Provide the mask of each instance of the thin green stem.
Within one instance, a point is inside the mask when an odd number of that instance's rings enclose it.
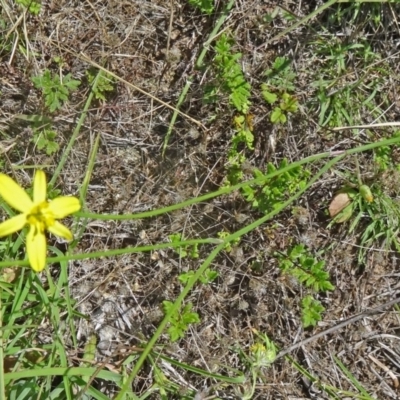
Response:
[[[159,209],[135,214],[126,214],[122,215],[110,214],[100,214],[81,212],[75,214],[75,216],[101,220],[131,220],[152,217],[177,210],[195,204],[200,203],[225,194],[228,194],[241,188],[250,185],[256,184],[267,180],[305,164],[313,162],[340,154],[345,154],[350,155],[374,149],[379,147],[392,145],[400,143],[400,137],[392,137],[394,138],[387,139],[377,142],[371,143],[357,147],[356,148],[334,153],[330,152],[326,152],[310,156],[290,164],[286,167],[275,171],[262,177],[251,180],[229,187],[225,187],[214,192],[190,199],[183,202]]]
[[[362,185],[362,183],[360,169],[358,160],[357,156],[353,157],[355,158],[356,171],[358,186],[360,189]]]
[[[162,152],[162,157],[164,157],[169,141],[174,126],[177,118],[179,114],[179,111],[180,107],[185,99],[188,91],[192,82],[192,77],[189,77],[186,82],[185,86],[181,93],[176,106],[170,122],[169,125],[167,133],[164,140]]]
[[[92,89],[85,104],[85,105],[78,122],[74,130],[70,140],[67,147],[64,151],[60,161],[48,185],[54,186],[55,183],[63,168],[74,145],[85,119],[86,119],[87,113],[92,102],[94,94],[94,91],[103,72],[100,70],[97,75],[93,82]]]
[[[161,243],[147,246],[129,247],[118,249],[94,252],[60,256],[47,258],[47,263],[56,263],[64,261],[91,259],[115,256],[127,254],[146,252],[168,248],[177,248],[187,246],[193,246],[201,244],[220,244],[223,239],[208,238],[206,239],[201,239],[189,240],[173,243]],[[11,266],[29,266],[29,260],[11,260],[9,261],[0,261],[0,268]]]
[[[85,177],[81,185],[80,194],[80,201],[82,206],[82,210],[86,208],[86,200],[88,188],[91,179],[95,164],[96,158],[98,152],[100,141],[100,135],[97,135],[89,158],[89,162],[86,171]],[[74,235],[77,239],[69,245],[68,253],[71,253],[86,229],[87,221],[85,218],[81,223],[81,218],[77,217],[75,226],[78,227]]]

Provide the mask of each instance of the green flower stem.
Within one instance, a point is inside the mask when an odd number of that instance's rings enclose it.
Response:
[[[92,176],[99,147],[100,141],[100,134],[98,134],[96,138],[92,147],[88,165],[86,169],[86,173],[81,185],[80,194],[79,198],[82,206],[82,209],[86,209],[86,200],[89,184]],[[83,235],[87,225],[87,219],[84,219],[80,218],[76,218],[75,223],[76,228],[74,234],[75,240],[69,245],[68,250],[68,254],[71,254],[79,241]]]
[[[359,187],[359,188],[363,185],[361,177],[360,169],[357,156],[355,156],[355,161],[356,169],[357,179]]]
[[[243,182],[233,186],[225,187],[214,192],[190,199],[178,204],[171,205],[160,209],[133,214],[125,214],[121,215],[111,214],[99,214],[83,212],[79,212],[74,215],[90,219],[105,220],[132,220],[152,217],[184,208],[191,205],[206,201],[213,198],[235,191],[249,185],[260,183],[305,164],[317,161],[326,158],[339,155],[350,155],[363,152],[384,146],[388,146],[400,143],[400,137],[392,137],[394,138],[387,139],[377,142],[371,143],[351,149],[334,153],[330,152],[326,152],[310,156],[298,161],[294,162],[286,167],[275,171],[262,177]]]
[[[187,246],[192,246],[202,244],[219,244],[223,242],[222,239],[210,238],[205,239],[199,239],[182,241],[173,243],[171,242],[145,246],[133,247],[129,247],[111,250],[67,255],[47,258],[47,263],[56,263],[64,261],[76,260],[91,259],[136,253],[146,252],[168,248],[177,248]],[[0,268],[12,266],[25,266],[29,265],[29,260],[15,260],[13,261],[0,261]]]
[[[93,172],[99,147],[100,141],[100,135],[99,133],[96,137],[96,138],[92,147],[87,168],[86,169],[86,173],[80,189],[79,191],[80,195],[79,197],[83,208],[85,208],[86,203],[86,199],[89,185]]]
[[[331,153],[320,153],[322,154],[312,156],[293,163],[284,168],[277,170],[259,178],[254,179],[232,186],[223,188],[213,192],[198,197],[192,198],[183,202],[155,210],[132,214],[124,214],[120,215],[112,214],[101,214],[82,212],[75,213],[74,215],[78,217],[82,217],[90,219],[107,220],[130,220],[141,219],[160,215],[190,206],[191,205],[203,202],[222,195],[228,194],[249,185],[260,183],[293,169],[301,165],[324,158],[330,157]]]

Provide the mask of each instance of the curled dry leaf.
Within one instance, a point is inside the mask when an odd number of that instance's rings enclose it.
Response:
[[[332,218],[337,216],[340,213],[348,206],[351,204],[351,200],[349,194],[345,192],[338,192],[333,198],[329,206],[329,213]],[[335,221],[335,222],[339,223],[344,222],[350,218],[352,212],[351,208],[349,208],[349,212],[344,212],[343,215],[338,217]]]

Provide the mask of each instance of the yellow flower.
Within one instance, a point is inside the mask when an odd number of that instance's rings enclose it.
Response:
[[[56,220],[67,216],[80,210],[81,207],[78,199],[71,196],[60,196],[51,201],[46,201],[47,193],[47,186],[45,173],[39,169],[35,174],[33,186],[33,201],[22,187],[17,184],[13,179],[4,174],[0,174],[0,196],[12,207],[22,213],[7,220],[0,224],[0,237],[8,235],[22,229],[25,225],[29,225],[29,231],[26,238],[26,246],[28,258],[31,266],[34,271],[39,272],[45,268],[46,260],[46,252],[47,248],[45,232],[47,230],[52,233],[68,240],[72,240],[73,236],[68,228]]]

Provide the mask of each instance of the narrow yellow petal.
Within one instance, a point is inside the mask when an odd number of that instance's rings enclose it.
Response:
[[[79,201],[77,198],[70,196],[61,196],[56,198],[49,203],[49,209],[53,214],[55,219],[59,219],[63,218],[80,210],[81,206]]]
[[[73,238],[73,236],[70,230],[64,225],[56,221],[55,220],[54,224],[48,227],[47,228],[48,231],[55,235],[63,238],[68,240],[72,240]]]
[[[0,237],[3,237],[13,233],[23,228],[27,222],[26,214],[20,214],[18,215],[13,217],[1,223],[0,224]]]
[[[46,200],[47,192],[47,185],[45,172],[41,170],[37,170],[35,173],[33,187],[33,201],[35,204],[39,204],[45,201]]]
[[[21,212],[28,212],[34,204],[24,189],[11,178],[4,174],[0,173],[0,196],[12,207],[17,210]]]
[[[45,268],[46,262],[46,252],[47,248],[46,243],[46,238],[44,234],[38,231],[34,225],[32,225],[27,235],[26,242],[27,253],[30,264],[32,269],[36,272],[40,272]]]

